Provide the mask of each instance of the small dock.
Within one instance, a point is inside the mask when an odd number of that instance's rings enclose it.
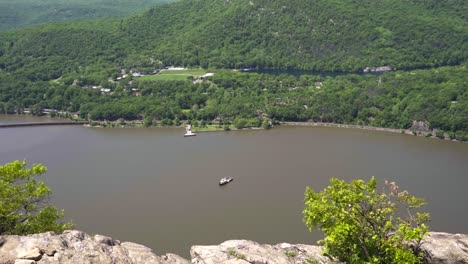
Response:
[[[63,121],[61,122],[38,122],[18,123],[14,123],[0,124],[0,128],[6,128],[19,127],[38,126],[49,126],[68,125],[83,125],[89,123],[85,121]]]

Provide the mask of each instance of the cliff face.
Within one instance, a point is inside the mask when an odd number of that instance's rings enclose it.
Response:
[[[83,232],[74,230],[69,230],[58,236],[52,233],[45,233],[26,236],[0,236],[0,264],[54,264],[58,263],[103,264],[131,264],[135,263],[164,264],[245,264],[253,263],[260,264],[332,263],[338,263],[321,254],[321,247],[308,245],[295,245],[284,243],[273,245],[259,244],[253,241],[241,240],[231,240],[215,246],[193,246],[190,251],[191,261],[182,258],[173,254],[168,254],[161,256],[155,255],[152,250],[144,246],[129,242],[122,242],[100,235],[90,236]],[[468,235],[441,233],[433,232],[425,241],[422,248],[425,254],[425,263],[441,264],[446,263],[468,264]]]

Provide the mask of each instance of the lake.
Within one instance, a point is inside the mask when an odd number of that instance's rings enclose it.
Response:
[[[2,164],[17,159],[47,165],[48,173],[42,178],[53,191],[52,202],[65,211],[67,218],[76,223],[76,228],[91,234],[102,234],[124,241],[131,241],[151,247],[158,255],[169,251],[188,258],[190,246],[196,244],[218,244],[230,239],[248,239],[271,244],[282,242],[314,244],[321,236],[320,232],[309,233],[302,222],[303,197],[306,186],[311,186],[316,190],[322,190],[333,176],[347,180],[362,178],[367,180],[373,175],[381,182],[385,179],[393,181],[414,195],[425,198],[428,204],[426,208],[431,214],[431,230],[468,234],[468,209],[466,191],[468,184],[468,144],[389,133],[354,129],[303,127],[280,127],[269,130],[255,130],[201,133],[197,137],[183,138],[184,128],[87,128],[79,126],[52,126],[47,127],[24,127],[0,129],[0,160]],[[220,187],[217,183],[221,177],[234,177],[233,183]],[[0,123],[10,122],[19,118],[0,116]],[[27,116],[27,121],[38,120]]]

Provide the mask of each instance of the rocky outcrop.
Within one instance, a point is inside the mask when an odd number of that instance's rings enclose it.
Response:
[[[381,66],[379,67],[367,67],[362,70],[364,73],[375,72],[382,72],[393,71],[397,69],[389,66]]]
[[[468,264],[468,235],[464,234],[453,234],[438,232],[434,232],[425,238],[424,242],[422,245],[421,249],[424,254],[425,258],[425,263],[429,264],[443,264],[447,263],[462,264]]]
[[[189,264],[189,261],[182,258],[176,255],[168,254],[160,257],[155,255],[150,248],[137,244],[129,242],[121,242],[105,236],[100,235],[90,236],[83,232],[74,230],[69,230],[60,235],[56,235],[51,232],[26,236],[5,236],[0,238],[0,263],[17,264],[55,264],[61,263],[66,264],[70,263],[91,264],[112,264],[116,263],[129,264],[138,263],[161,264]]]
[[[144,246],[129,242],[123,242],[101,235],[90,236],[81,231],[69,230],[60,235],[56,235],[51,232],[26,236],[0,236],[0,264],[54,264],[58,263],[101,264],[135,264],[139,263],[158,264],[282,264],[308,264],[312,263],[321,264],[339,263],[332,259],[322,254],[322,248],[318,246],[282,243],[275,245],[261,244],[246,240],[230,240],[219,245],[209,246],[191,246],[191,262],[177,255],[171,254],[160,256],[155,255],[152,250]],[[453,234],[434,232],[427,237],[422,245],[421,249],[425,256],[425,263],[430,264],[452,263],[457,264],[468,264],[468,235]]]
[[[429,128],[429,125],[427,121],[421,121],[413,120],[412,125],[409,129],[413,131],[425,132],[429,132],[433,131]]]
[[[300,244],[294,245],[286,243],[278,244],[273,246],[264,244],[264,245],[252,241],[242,240],[230,240],[216,246],[192,246],[191,250],[192,264],[218,264],[222,263],[229,264],[247,264],[251,263],[262,264],[284,264],[307,263],[322,263],[320,264],[337,263],[330,258],[322,255],[322,249],[318,246],[304,245]]]

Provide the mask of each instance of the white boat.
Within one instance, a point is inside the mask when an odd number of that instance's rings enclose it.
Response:
[[[219,183],[219,185],[224,185],[233,181],[233,178],[229,178],[225,177],[226,178],[222,178]]]
[[[191,130],[191,125],[187,125],[185,128],[186,130],[186,134],[185,132],[184,137],[187,137],[196,136],[196,133],[193,133]]]

